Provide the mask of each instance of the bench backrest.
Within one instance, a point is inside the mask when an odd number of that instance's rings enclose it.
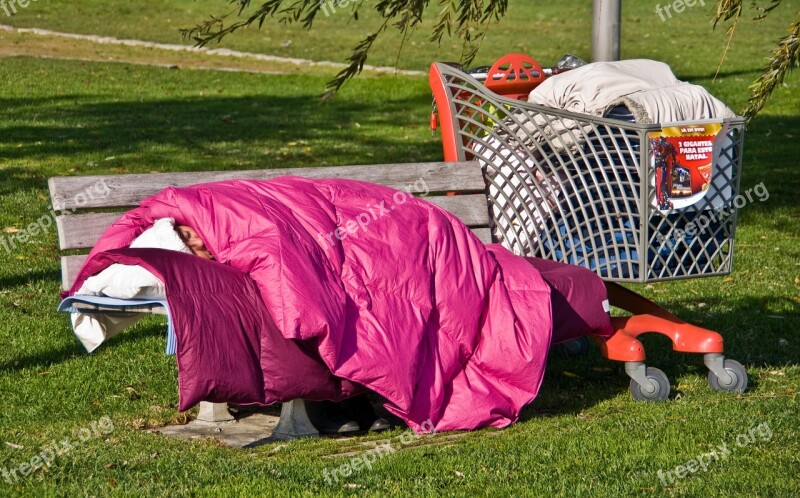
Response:
[[[263,180],[289,175],[311,178],[350,178],[406,190],[415,195],[428,193],[425,199],[448,210],[464,222],[484,242],[491,242],[489,209],[484,191],[485,185],[480,166],[474,161],[457,163],[415,163],[235,171],[133,174],[93,176],[53,177],[48,182],[53,209],[58,213],[56,218],[60,250],[70,252],[61,256],[62,289],[69,289],[74,281],[87,253],[108,226],[117,220],[125,209],[137,206],[141,200],[171,186],[183,187],[201,183],[238,179],[258,179]],[[459,195],[445,195],[452,192]]]

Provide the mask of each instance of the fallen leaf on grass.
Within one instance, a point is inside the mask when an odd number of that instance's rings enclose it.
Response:
[[[464,474],[457,470],[454,470],[455,475],[459,477],[464,478],[465,476]]]
[[[20,231],[20,229],[16,227],[12,226],[8,227],[7,226],[4,230],[5,233],[16,233]]]
[[[187,412],[182,412],[184,413],[180,413],[172,420],[172,424],[183,425],[184,425],[188,424],[191,420],[190,414]]]
[[[128,393],[127,396],[129,400],[137,400],[141,398],[141,395],[137,392],[135,388],[129,386],[124,389]]]
[[[146,421],[142,418],[138,418],[133,420],[128,424],[132,427],[138,429],[142,429],[146,428]]]
[[[770,371],[769,374],[774,375],[780,376],[784,376],[785,375],[784,372],[777,370],[772,370],[774,371]]]
[[[6,442],[6,445],[14,449],[24,449],[24,446],[15,444],[10,442]]]

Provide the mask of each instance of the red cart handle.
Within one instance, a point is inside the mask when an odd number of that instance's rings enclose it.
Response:
[[[494,92],[514,99],[527,98],[528,93],[546,79],[545,72],[539,63],[525,54],[514,53],[506,55],[497,60],[488,72],[485,83],[486,87]]]

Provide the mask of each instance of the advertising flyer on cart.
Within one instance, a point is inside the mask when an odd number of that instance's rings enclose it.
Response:
[[[712,179],[714,159],[714,143],[723,128],[723,122],[713,123],[674,123],[666,125],[658,132],[650,132],[648,136],[651,153],[651,165],[655,170],[656,207],[663,211],[685,208],[699,201],[708,191]]]

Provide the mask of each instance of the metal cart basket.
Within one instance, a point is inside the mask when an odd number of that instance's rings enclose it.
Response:
[[[555,260],[587,267],[606,280],[624,282],[648,282],[731,273],[736,217],[735,201],[739,190],[745,119],[726,120],[714,144],[711,177],[700,200],[680,209],[669,209],[657,198],[656,171],[650,134],[662,131],[662,124],[648,125],[634,123],[624,107],[599,118],[502,97],[459,69],[443,63],[432,64],[429,79],[441,125],[446,161],[478,160],[483,167],[488,188],[494,240],[518,254]]]

